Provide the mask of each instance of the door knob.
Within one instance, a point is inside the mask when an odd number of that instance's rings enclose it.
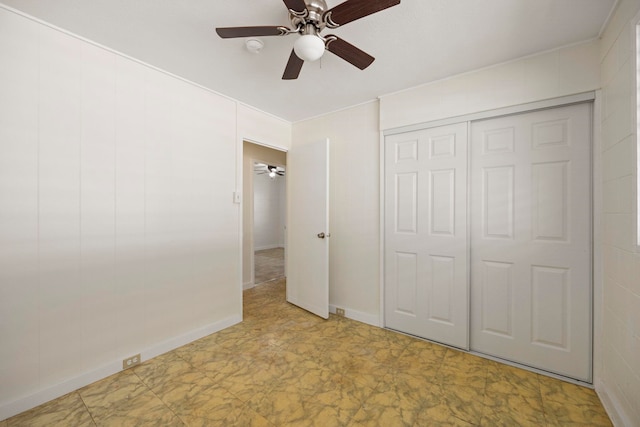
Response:
[[[325,234],[326,233],[322,232],[318,234],[317,233],[317,237],[321,239],[324,239],[325,238]]]

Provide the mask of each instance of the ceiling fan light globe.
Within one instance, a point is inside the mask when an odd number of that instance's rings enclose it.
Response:
[[[304,61],[315,61],[323,56],[325,49],[324,41],[315,35],[307,34],[299,37],[294,44],[294,50],[297,56]]]

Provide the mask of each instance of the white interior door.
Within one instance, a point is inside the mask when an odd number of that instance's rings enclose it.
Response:
[[[471,294],[471,348],[480,352],[582,380],[591,381],[591,241],[590,104],[571,106],[475,122],[471,126]]]
[[[294,145],[287,155],[288,212],[287,273],[287,301],[326,319],[329,315],[329,182],[329,139],[302,145]]]
[[[452,125],[389,136],[385,140],[385,326],[407,333],[462,348],[468,348],[468,267],[467,214],[467,123]]]

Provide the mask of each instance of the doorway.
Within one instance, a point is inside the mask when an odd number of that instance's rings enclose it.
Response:
[[[263,279],[260,275],[256,281],[256,250],[276,249],[280,248],[282,269],[286,271],[286,264],[284,255],[286,244],[286,228],[282,240],[267,242],[273,239],[260,234],[260,227],[263,221],[267,224],[272,224],[273,220],[260,215],[255,219],[255,203],[254,187],[258,186],[259,192],[257,199],[259,205],[258,212],[263,212],[265,205],[274,205],[274,201],[263,197],[267,193],[259,189],[279,186],[278,179],[286,177],[276,174],[277,178],[272,180],[265,166],[262,170],[266,172],[258,175],[256,169],[258,164],[263,165],[271,165],[277,168],[276,172],[285,173],[287,156],[286,152],[244,140],[243,145],[243,245],[243,260],[242,265],[243,289],[249,289],[254,287],[259,283],[263,283]],[[279,200],[275,205],[286,206],[286,190],[281,193],[276,193]],[[282,224],[276,226],[284,229],[286,225],[286,218],[284,213],[279,217],[285,218]],[[256,227],[260,235],[256,241]],[[259,227],[254,223],[259,220]],[[281,188],[285,188],[284,181]],[[263,261],[259,256],[258,261]],[[261,178],[265,178],[265,183]],[[282,208],[283,213],[286,209]]]
[[[286,214],[286,170],[284,166],[266,163],[261,161],[255,161],[253,165],[253,213],[254,257],[254,284],[258,285],[285,277]]]
[[[279,166],[286,171],[287,181],[285,198],[282,202],[287,207],[285,232],[284,257],[285,278],[274,283],[286,284],[286,300],[325,319],[329,318],[329,239],[331,235],[329,225],[329,139],[319,140],[298,145],[287,152],[243,140],[243,201],[242,212],[243,224],[242,265],[243,289],[247,290],[256,287],[255,274],[254,200],[254,168],[256,163]]]

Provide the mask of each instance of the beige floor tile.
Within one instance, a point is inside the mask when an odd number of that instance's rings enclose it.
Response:
[[[434,407],[428,408],[424,411],[419,413],[415,425],[418,426],[445,426],[468,427],[480,425],[477,423],[469,423],[469,422],[459,418],[452,414],[449,408],[446,404],[441,404]]]
[[[196,384],[184,384],[177,386],[172,390],[162,396],[162,399],[171,410],[176,414],[188,425],[198,425],[202,422],[206,422],[202,425],[223,425],[224,421],[232,414],[236,412],[244,406],[243,402],[222,387],[216,386],[210,386],[207,384],[198,383]]]
[[[577,425],[610,426],[612,425],[594,390],[546,377],[540,376],[540,382],[544,411],[548,424],[552,426]]]
[[[85,387],[79,390],[79,393],[86,406],[96,421],[103,420],[110,414],[123,408],[134,408],[131,402],[138,402],[136,398],[146,395],[146,396],[153,395],[148,387],[134,374],[132,370],[127,370]],[[144,398],[139,402],[145,402]]]
[[[288,422],[291,418],[303,411],[303,395],[292,393],[289,389],[281,385],[277,385],[270,389],[262,391],[253,396],[247,403],[248,407],[256,412],[275,425],[281,426]]]
[[[275,425],[270,422],[265,418],[248,407],[246,406],[231,412],[224,421],[223,425],[226,427],[275,427]]]
[[[95,424],[88,410],[77,392],[73,392],[64,396],[2,422],[0,422],[0,426],[7,427],[22,426],[41,427],[58,426],[62,427],[71,426],[94,426]]]
[[[337,374],[330,380],[321,387],[321,391],[310,396],[303,401],[300,410],[287,419],[285,425],[316,426],[342,426],[347,425],[362,405],[369,397],[373,393],[373,389],[368,389]]]
[[[531,396],[537,398],[541,396],[540,379],[540,375],[529,371],[503,364],[492,362],[488,364],[487,387],[487,392],[494,392],[509,394],[517,394],[525,396]]]
[[[325,365],[327,365],[326,363],[322,363],[322,360],[325,359],[325,353],[327,346],[325,342],[319,341],[306,341],[294,340],[286,343],[282,346],[285,349],[290,352],[298,355],[308,360]]]
[[[182,359],[172,352],[158,357],[148,361],[134,368],[133,371],[143,382],[147,386],[152,389],[163,385],[172,381],[177,378],[181,378],[190,373],[193,378],[204,377],[204,374],[194,368],[187,362]]]
[[[415,425],[420,413],[425,411],[426,407],[421,407],[415,400],[403,398],[402,394],[397,393],[393,390],[380,391],[376,390],[368,397],[363,405],[356,413],[352,419],[352,425],[363,426],[410,426]]]
[[[407,346],[401,356],[391,365],[400,371],[422,379],[431,383],[439,382],[436,379],[442,365],[447,348],[423,341],[415,340]]]
[[[180,377],[175,377],[170,381],[152,388],[152,391],[171,409],[177,414],[181,414],[188,410],[193,406],[193,402],[198,396],[211,394],[210,390],[220,387],[207,377],[199,376],[195,376],[191,374],[186,374]],[[222,389],[223,394],[227,395],[228,391]]]
[[[95,409],[91,409],[92,414],[98,426],[179,426],[183,425],[182,421],[154,394],[150,390],[139,395],[113,405],[106,411],[95,412]]]
[[[451,415],[456,418],[475,425],[479,425],[484,413],[484,389],[478,389],[470,386],[466,387],[452,387],[446,384],[440,385],[443,404]]]
[[[456,350],[448,349],[444,357],[436,378],[439,383],[443,384],[463,386],[469,386],[478,389],[484,389],[487,383],[488,371],[491,362],[476,356],[465,353]]]
[[[194,342],[0,423],[0,427],[20,425],[47,425],[166,426],[241,426],[254,427],[307,426],[520,426],[611,425],[596,394],[591,390],[400,334],[333,315],[324,320],[285,302],[285,281],[280,279],[244,292],[244,322]]]
[[[536,397],[527,392],[523,393],[517,393],[491,392],[487,390],[483,401],[484,405],[483,416],[480,424],[489,426],[498,425],[512,426],[515,425],[538,426],[546,425],[546,421],[543,410],[542,401],[540,397]]]
[[[238,397],[241,401],[246,402],[252,399],[257,394],[266,390],[270,389],[275,385],[276,381],[271,373],[262,371],[245,370],[233,374],[217,382],[229,391],[235,396]]]

